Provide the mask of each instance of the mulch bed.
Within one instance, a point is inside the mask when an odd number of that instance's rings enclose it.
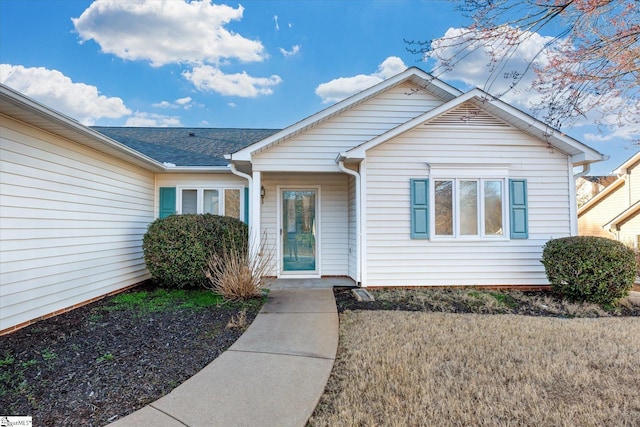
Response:
[[[452,288],[417,289],[413,291],[423,293],[427,298],[415,299],[407,296],[406,292],[400,289],[394,292],[392,288],[382,290],[368,289],[376,301],[358,301],[349,288],[334,288],[334,294],[339,314],[347,310],[391,310],[460,313],[506,314],[571,318],[576,317],[590,317],[611,316],[615,317],[634,316],[640,316],[640,306],[630,304],[622,305],[610,311],[589,309],[590,307],[582,311],[575,312],[575,306],[568,305],[560,299],[555,297],[548,291],[491,291],[470,289],[464,290]],[[486,293],[491,292],[495,295],[503,294],[509,297],[508,304],[486,305],[479,300],[459,298],[460,293],[466,292]],[[551,298],[551,303],[547,305],[539,303],[542,297]],[[427,297],[431,291],[434,297]]]
[[[131,310],[110,310],[114,297],[108,297],[91,304],[35,324],[11,334],[0,337],[0,415],[31,415],[35,426],[77,425],[82,426],[103,426],[149,404],[167,393],[203,368],[236,341],[244,330],[228,328],[228,323],[240,310],[236,307],[224,305],[210,308],[179,308],[164,311],[139,313]],[[349,289],[334,289],[339,313],[348,310],[400,310],[466,313],[492,311],[451,298],[451,303],[430,304],[428,299],[417,301],[411,298],[390,296],[371,302],[358,302]],[[523,291],[517,299],[517,304],[499,308],[495,312],[541,316],[572,317],[555,311],[546,311],[533,301],[540,293]],[[640,316],[640,307],[626,306],[611,314],[617,316]],[[247,308],[245,324],[250,325],[261,306],[255,304]],[[445,296],[457,290],[440,290]]]
[[[227,323],[239,312],[239,308],[225,305],[206,308],[182,308],[156,312],[139,313],[129,310],[108,310],[114,297],[109,297],[94,303],[37,323],[0,338],[0,415],[33,416],[33,426],[102,426],[139,409],[161,397],[202,369],[235,342],[244,330],[227,328]],[[252,322],[260,308],[260,304],[254,304],[246,310],[247,326]]]

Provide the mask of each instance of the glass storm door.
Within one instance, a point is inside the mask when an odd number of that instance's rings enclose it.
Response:
[[[316,218],[316,211],[317,190],[312,189],[308,190],[282,190],[282,216],[281,220],[282,250],[282,272],[315,272],[317,267],[316,233],[317,229]]]

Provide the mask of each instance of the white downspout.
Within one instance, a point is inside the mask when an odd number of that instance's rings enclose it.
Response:
[[[355,179],[355,194],[356,216],[356,282],[359,286],[362,282],[361,275],[361,265],[362,261],[361,256],[361,199],[360,178],[360,174],[357,172],[347,168],[344,166],[344,162],[339,156],[338,165],[340,170],[354,177]]]
[[[574,180],[583,176],[587,175],[590,171],[590,164],[583,164],[582,167],[583,167],[582,171],[579,172],[573,175],[574,176]]]
[[[577,209],[576,180],[590,172],[590,164],[583,164],[580,172],[573,174],[573,165],[570,156],[567,160],[568,166],[570,184],[569,189],[569,201],[570,223],[570,235],[575,236],[579,234],[579,231]],[[571,181],[572,174],[573,176],[573,181]]]

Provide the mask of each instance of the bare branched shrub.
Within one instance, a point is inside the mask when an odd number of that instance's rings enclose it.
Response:
[[[246,316],[247,312],[246,308],[244,308],[236,315],[232,317],[229,321],[226,326],[227,329],[238,330],[244,331],[247,327],[247,320]]]
[[[239,248],[233,247],[229,249],[224,249],[221,254],[215,253],[211,256],[204,271],[207,282],[206,287],[230,300],[237,300],[248,299],[261,296],[266,283],[265,277],[273,258],[273,250],[267,249],[264,237],[258,245],[251,245],[251,248],[247,243]]]

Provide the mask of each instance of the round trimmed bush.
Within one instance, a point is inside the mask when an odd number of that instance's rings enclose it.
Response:
[[[248,232],[247,225],[237,219],[231,217],[208,214],[187,214],[183,215],[172,215],[162,219],[158,219],[151,223],[143,239],[143,247],[145,262],[154,282],[162,287],[173,288],[196,288],[206,284],[204,270],[212,254],[216,253],[221,255],[225,249],[235,249],[240,251],[246,248]]]
[[[550,240],[544,245],[542,262],[545,267],[546,274],[554,293],[568,300],[576,302],[589,302],[599,304],[610,304],[628,295],[636,276],[636,262],[634,252],[622,243],[606,238],[590,236],[577,236]]]

